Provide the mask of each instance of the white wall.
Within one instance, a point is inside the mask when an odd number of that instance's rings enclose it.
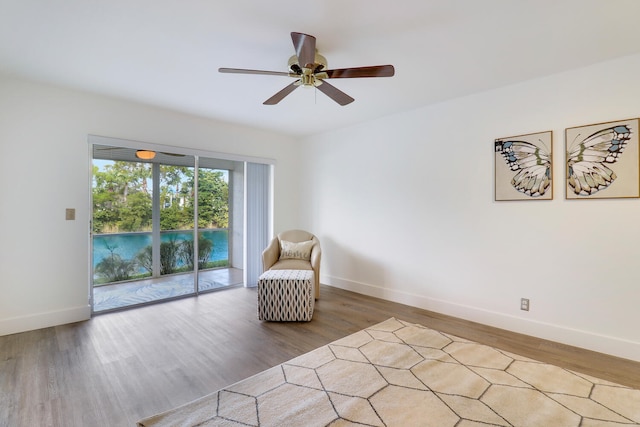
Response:
[[[0,223],[3,229],[0,240],[0,335],[44,327],[88,318],[89,270],[90,158],[87,135],[92,134],[218,152],[275,159],[275,230],[296,226],[297,221],[296,206],[297,145],[293,139],[281,135],[234,126],[192,116],[100,96],[77,92],[0,75]],[[65,221],[65,208],[76,208],[76,221]]]
[[[451,101],[306,139],[301,158],[308,160],[302,169],[307,172],[301,203],[302,226],[319,235],[323,245],[322,283],[344,288],[475,321],[640,361],[640,264],[638,260],[640,235],[640,199],[565,201],[564,128],[640,116],[640,56],[632,56],[573,71]],[[554,201],[494,202],[494,139],[504,137],[553,129]],[[530,298],[531,311],[519,310],[520,297]]]

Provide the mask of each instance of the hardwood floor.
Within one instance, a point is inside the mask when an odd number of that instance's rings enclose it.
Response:
[[[101,315],[85,322],[0,337],[0,427],[43,426],[134,426],[136,421],[195,399],[354,332],[392,317],[423,325],[540,360],[640,389],[640,363],[544,341],[322,285],[313,320],[307,323],[272,323],[257,321],[255,289],[236,288],[132,310]]]

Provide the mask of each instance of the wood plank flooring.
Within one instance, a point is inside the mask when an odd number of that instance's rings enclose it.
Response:
[[[236,288],[132,310],[101,315],[85,322],[0,337],[0,427],[42,426],[134,426],[137,420],[185,403],[373,324],[395,317],[605,379],[640,389],[640,363],[583,350],[525,336],[330,287],[322,286],[313,320],[308,323],[273,323],[257,321],[255,289]]]

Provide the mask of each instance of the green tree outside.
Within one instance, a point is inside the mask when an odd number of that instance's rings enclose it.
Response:
[[[133,162],[115,161],[108,164],[101,171],[97,166],[93,166],[93,198],[94,204],[93,229],[94,233],[112,233],[134,231],[151,231],[152,223],[151,213],[152,197],[150,186],[152,171],[150,164]],[[179,166],[162,165],[160,171],[160,227],[162,231],[171,230],[190,229],[194,227],[194,168]],[[229,228],[229,190],[224,171],[208,169],[199,169],[198,191],[199,197],[199,228]]]

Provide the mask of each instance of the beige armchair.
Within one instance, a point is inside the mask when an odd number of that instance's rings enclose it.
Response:
[[[319,299],[321,248],[320,243],[316,236],[306,231],[300,230],[289,230],[280,233],[275,237],[271,241],[267,248],[262,252],[263,271],[272,270],[312,270],[314,273],[314,285],[315,299]],[[311,248],[309,260],[292,257],[281,257],[282,241],[296,243],[310,242]]]

